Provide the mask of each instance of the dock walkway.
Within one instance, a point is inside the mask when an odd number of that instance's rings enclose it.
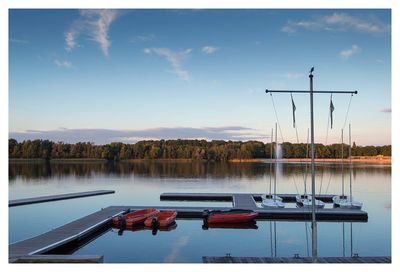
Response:
[[[30,198],[11,200],[9,202],[9,207],[12,207],[16,206],[33,204],[40,203],[44,202],[57,201],[76,198],[87,197],[101,195],[108,194],[112,194],[116,192],[112,190],[97,190],[95,191],[88,191],[86,192],[72,193],[55,195],[45,196]]]

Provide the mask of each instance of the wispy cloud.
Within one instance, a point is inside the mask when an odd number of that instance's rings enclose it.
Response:
[[[12,43],[19,44],[29,44],[30,42],[26,40],[11,38],[8,40]]]
[[[130,39],[131,44],[132,43],[147,42],[151,41],[156,40],[156,35],[155,35],[151,33],[150,34],[142,35],[138,35]]]
[[[204,46],[201,51],[206,54],[212,54],[219,50],[219,48],[214,46]]]
[[[92,40],[98,43],[104,55],[107,57],[109,54],[108,50],[111,45],[111,42],[108,35],[109,29],[112,23],[119,15],[117,10],[98,10],[93,9],[89,10],[80,10],[80,18],[75,21],[69,31],[66,32],[65,35],[66,51],[70,51],[77,46],[77,38],[82,34],[86,35]]]
[[[392,109],[390,108],[384,108],[380,111],[386,113],[391,113],[392,111]]]
[[[182,236],[178,238],[173,245],[172,249],[169,255],[167,255],[164,259],[165,262],[169,263],[173,262],[177,262],[179,258],[180,253],[185,246],[186,246],[190,239],[190,237],[188,236]]]
[[[146,140],[151,139],[155,140],[166,139],[195,139],[218,140],[238,140],[245,141],[266,138],[266,136],[253,129],[239,126],[226,126],[224,127],[205,127],[201,128],[187,127],[165,127],[134,130],[121,130],[99,129],[73,129],[61,128],[53,130],[29,130],[22,132],[10,132],[9,136],[19,141],[31,139],[48,139],[56,142],[60,141],[68,143],[85,142],[93,142],[97,144],[105,144],[117,141],[117,142],[132,143],[142,140]]]
[[[167,48],[146,48],[142,51],[146,54],[149,54],[154,53],[159,56],[163,57],[169,62],[172,67],[172,72],[174,73],[180,78],[184,80],[189,81],[190,79],[189,72],[182,67],[182,62],[189,56],[192,51],[192,49],[187,49],[179,52],[175,52]]]
[[[356,45],[352,45],[352,47],[348,49],[345,49],[339,52],[339,54],[342,58],[347,60],[348,59],[355,54],[360,52],[361,51],[360,47]]]
[[[69,61],[65,60],[61,61],[61,60],[56,59],[55,58],[54,63],[57,67],[66,68],[72,68],[72,63]]]
[[[312,20],[288,21],[286,25],[281,28],[282,32],[294,33],[302,29],[307,30],[322,31],[320,30],[329,31],[352,31],[364,33],[373,34],[390,33],[390,25],[386,24],[375,17],[362,18],[360,17],[350,15],[346,13],[335,13],[325,16],[319,16]]]

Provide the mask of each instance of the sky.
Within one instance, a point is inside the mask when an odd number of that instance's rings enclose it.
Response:
[[[314,94],[315,142],[326,144],[339,142],[342,128],[348,142],[348,124],[351,123],[352,139],[359,145],[391,145],[391,11],[387,9],[201,9],[105,9],[101,10],[55,9],[9,9],[9,137],[22,141],[26,139],[47,139],[72,143],[82,141],[102,144],[118,141],[129,143],[149,139],[187,139],[258,140],[269,143],[272,128],[279,124],[278,141],[306,142],[310,119],[309,94],[294,94],[297,133],[293,127],[291,94],[265,94],[266,89],[309,90],[309,68],[314,67],[314,90],[358,91],[357,95],[332,94],[332,102],[334,106],[332,130],[329,121],[330,94]]]

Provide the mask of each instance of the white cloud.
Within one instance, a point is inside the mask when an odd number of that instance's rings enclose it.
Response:
[[[62,61],[61,61],[57,59],[56,60],[55,58],[54,63],[57,67],[66,68],[72,68],[72,64],[71,62],[66,60]]]
[[[138,35],[134,37],[129,41],[133,43],[143,42],[147,42],[152,41],[156,39],[156,36],[153,34],[148,34],[144,35]]]
[[[189,72],[183,69],[182,64],[183,61],[189,56],[192,51],[192,49],[187,49],[183,51],[177,52],[175,52],[167,48],[145,48],[144,51],[145,54],[155,53],[156,55],[164,57],[170,64],[172,67],[172,72],[176,74],[180,78],[184,80],[189,81],[190,79]]]
[[[390,25],[384,23],[375,17],[362,18],[344,13],[338,13],[336,12],[330,15],[317,17],[316,19],[307,21],[289,21],[286,25],[281,28],[281,31],[288,33],[294,33],[301,29],[310,30],[340,31],[347,31],[347,30],[364,33],[372,34],[389,33],[390,31]]]
[[[204,53],[208,54],[212,54],[216,52],[218,49],[219,51],[219,48],[214,46],[204,46],[201,51]]]
[[[79,35],[84,34],[90,37],[90,39],[98,43],[104,55],[107,57],[109,54],[108,50],[111,45],[111,42],[108,35],[109,29],[112,23],[118,16],[118,10],[108,10],[104,9],[100,10],[96,10],[80,10],[80,18],[74,22],[70,30],[65,33],[66,50],[70,51],[77,46],[77,39]]]
[[[352,45],[352,47],[348,49],[345,49],[339,52],[339,54],[343,59],[347,59],[354,55],[355,54],[360,52],[362,50],[356,45]]]

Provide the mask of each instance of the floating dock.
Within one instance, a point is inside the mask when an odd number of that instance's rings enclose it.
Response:
[[[315,262],[312,257],[233,257],[229,256],[221,257],[202,257],[204,263],[387,263],[391,263],[391,257],[383,257],[379,256],[375,257],[317,257]]]
[[[75,193],[61,194],[58,195],[44,196],[32,198],[28,198],[15,200],[10,200],[8,206],[11,207],[25,205],[40,203],[45,202],[57,201],[69,199],[87,197],[101,195],[108,194],[112,194],[116,192],[112,190],[98,190],[96,191],[91,191]]]
[[[122,214],[130,210],[132,211],[147,208],[150,206],[110,206],[94,213],[47,232],[32,238],[17,242],[9,245],[9,259],[21,256],[25,256],[49,253],[74,242],[82,240],[93,235],[103,228],[107,227],[110,222],[112,217]],[[259,195],[249,194],[169,194],[164,193],[160,197],[162,200],[175,198],[197,200],[222,201],[232,201],[233,208],[252,209],[259,213],[257,219],[311,221],[311,210],[306,208],[288,208],[278,209],[257,207],[256,200]],[[319,221],[357,221],[364,222],[368,220],[368,215],[365,211],[335,208],[329,209],[317,209],[315,218]],[[212,207],[206,206],[202,207],[162,206],[151,206],[160,210],[169,210],[173,209],[177,211],[177,219],[182,219],[186,218],[199,219],[203,219],[203,212],[205,209],[216,210],[230,209],[230,207]],[[288,195],[287,200],[292,197]]]

